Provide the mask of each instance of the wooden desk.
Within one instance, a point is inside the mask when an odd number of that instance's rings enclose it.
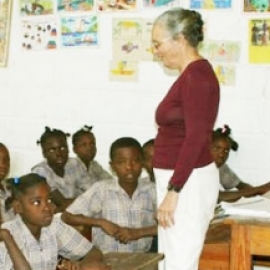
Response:
[[[116,253],[112,252],[112,253],[105,254],[105,259],[107,263],[107,264],[111,266],[111,270],[157,270],[158,268],[158,262],[163,259],[164,255],[163,254],[153,253]]]
[[[210,225],[206,238],[204,247],[201,255],[199,269],[202,270],[248,270],[252,269],[253,261],[252,255],[266,256],[270,257],[270,219],[265,219],[237,217],[225,219],[223,222]]]

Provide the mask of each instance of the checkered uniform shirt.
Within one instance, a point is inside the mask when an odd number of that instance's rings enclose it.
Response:
[[[40,239],[38,240],[33,236],[18,214],[13,220],[2,224],[2,228],[8,229],[13,236],[17,244],[30,264],[33,270],[55,270],[57,265],[58,255],[74,260],[78,260],[84,257],[93,247],[92,243],[83,237],[77,230],[61,221],[60,215],[55,215],[51,224],[51,225],[42,228]],[[0,270],[9,270],[13,269],[13,264],[9,255],[3,242],[0,242]]]
[[[6,188],[6,185],[5,180],[2,180],[2,184],[4,189],[0,189],[0,209],[2,218],[2,222],[5,222],[10,220],[14,218],[15,216],[14,211],[12,207],[7,211],[6,212],[5,206],[5,202],[7,198],[11,196],[11,195],[10,191]]]
[[[80,162],[87,172],[90,178],[91,184],[92,184],[100,180],[108,179],[112,179],[112,175],[107,172],[97,161],[93,160],[90,164],[88,168],[86,166],[79,158],[77,158],[79,163]]]
[[[43,161],[32,168],[32,172],[40,175],[46,178],[48,183],[53,191],[56,190],[60,191],[65,198],[74,198],[81,194],[91,186],[91,181],[89,176],[80,162],[75,158],[69,158],[65,166],[64,177],[61,177],[56,174],[55,173],[48,164],[47,161]]]
[[[88,190],[77,198],[67,209],[65,210],[73,214],[81,214],[89,217],[106,219],[122,227],[137,228],[149,227],[156,224],[154,217],[156,210],[156,193],[155,186],[152,182],[139,180],[138,186],[131,199],[129,196],[120,186],[117,179],[112,179],[100,181],[96,183]],[[149,250],[152,242],[152,237],[147,237],[132,241],[126,244],[122,244],[109,235],[104,232],[101,228],[93,227],[92,230],[92,242],[104,252],[145,252]]]

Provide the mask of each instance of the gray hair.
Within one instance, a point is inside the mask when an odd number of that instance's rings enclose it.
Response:
[[[203,31],[203,25],[204,23],[202,19],[201,14],[193,10],[185,9],[178,7],[166,11],[157,17],[154,22],[154,26],[158,24],[163,24],[165,27],[168,34],[174,38],[178,36],[179,34],[183,34],[185,38],[191,46],[196,47],[198,46],[199,42],[203,41],[204,36]]]

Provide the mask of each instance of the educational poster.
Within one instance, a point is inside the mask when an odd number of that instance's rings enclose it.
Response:
[[[270,0],[243,0],[244,2],[244,12],[270,12]]]
[[[56,0],[20,0],[20,12],[22,16],[37,15],[49,15],[54,13],[54,1]]]
[[[116,61],[111,61],[110,65],[109,76],[109,80],[112,81],[120,81],[133,82],[137,82],[138,80],[138,61],[114,60]]]
[[[180,0],[143,0],[143,8],[152,8],[169,7],[173,7],[180,6]]]
[[[233,0],[190,0],[190,8],[193,9],[222,9],[231,8],[232,3],[230,2]]]
[[[136,11],[137,9],[137,0],[96,0],[97,2],[97,10],[101,12],[107,12],[124,11]]]
[[[96,15],[85,15],[83,16],[66,16],[61,18],[61,43],[62,47],[73,47],[94,46],[98,46],[98,19]]]
[[[141,51],[142,24],[142,20],[138,19],[122,19],[114,18],[112,24],[113,30],[112,28],[113,37],[112,41],[113,49],[113,58],[116,59],[134,60],[137,61],[140,59]]]
[[[93,11],[94,9],[94,0],[57,0],[57,11],[60,12],[76,12]]]
[[[22,23],[22,48],[25,50],[49,50],[56,49],[58,46],[58,40],[57,23],[55,20],[35,21],[31,21],[23,20]]]
[[[234,63],[238,62],[240,55],[240,43],[235,41],[220,41],[208,40],[203,42],[199,49],[201,54],[211,62],[230,62]]]
[[[7,64],[8,55],[9,49],[10,29],[11,25],[10,24],[11,20],[12,6],[12,1],[10,0],[6,0],[8,1],[0,1],[0,67],[5,67]]]
[[[236,76],[235,67],[234,65],[226,64],[220,63],[222,64],[213,64],[213,68],[220,84],[222,85],[229,86],[235,85],[235,78]]]
[[[128,38],[136,40],[141,39],[142,35],[142,20],[138,19],[134,19],[130,18],[131,19],[122,19],[114,18],[112,23],[113,31],[113,40],[117,39],[121,39]]]
[[[142,22],[142,36],[141,55],[141,60],[146,61],[151,61],[155,60],[155,58],[153,54],[152,39],[152,34],[153,20],[151,19],[144,19]]]
[[[240,43],[236,41],[227,41],[223,40],[219,41],[211,40],[206,40],[200,45],[199,50],[200,54],[210,61],[213,67],[220,84],[223,85],[235,85],[235,68],[236,70],[235,64],[239,61],[240,55]]]
[[[138,61],[140,60],[141,52],[142,25],[142,19],[130,18],[122,19],[124,18],[114,18],[112,21],[112,35],[113,57],[113,61],[111,61],[109,75],[109,79],[115,81],[138,81]]]
[[[270,18],[266,18],[268,19],[260,19],[250,20],[249,25],[249,62],[252,63],[256,63],[269,64],[270,62]]]

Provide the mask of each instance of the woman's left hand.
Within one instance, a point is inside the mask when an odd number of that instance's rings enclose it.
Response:
[[[179,193],[172,191],[168,191],[163,201],[159,207],[158,210],[157,217],[159,225],[163,227],[164,229],[171,226],[175,223],[174,218],[174,214],[176,207],[178,203],[178,199]]]

